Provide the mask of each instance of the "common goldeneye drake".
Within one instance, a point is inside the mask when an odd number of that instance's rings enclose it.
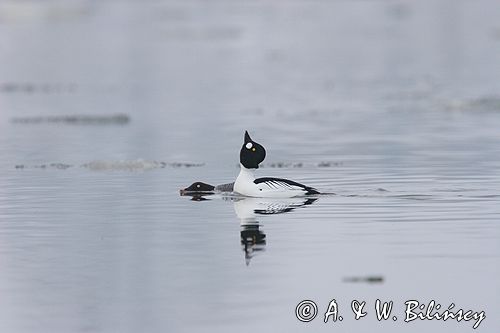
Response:
[[[240,172],[234,184],[234,191],[242,195],[252,197],[282,198],[318,194],[320,193],[315,189],[287,179],[266,177],[256,179],[254,175],[254,170],[259,168],[259,164],[266,158],[266,152],[263,146],[252,140],[247,131],[245,131],[244,142],[240,152]]]

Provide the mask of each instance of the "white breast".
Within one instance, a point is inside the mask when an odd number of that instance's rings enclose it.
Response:
[[[234,191],[242,195],[248,196],[255,197],[258,191],[256,184],[254,183],[255,177],[252,170],[246,168],[240,164],[240,172],[234,184]]]

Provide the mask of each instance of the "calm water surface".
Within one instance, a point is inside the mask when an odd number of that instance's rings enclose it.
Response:
[[[473,322],[416,321],[404,324],[404,301],[413,299],[487,312],[477,332],[496,332],[500,326],[500,224],[500,61],[499,3],[494,1],[442,1],[407,2],[403,1],[343,1],[217,2],[31,1],[0,3],[0,258],[0,332],[248,332],[359,331],[384,332],[471,332]],[[199,179],[216,185],[233,181],[238,173],[238,154],[245,129],[269,151],[259,175],[286,177],[332,193],[306,205],[300,199],[275,201],[211,196],[200,202],[179,196],[178,190]],[[317,301],[319,316],[309,324],[295,319],[295,307],[303,298]],[[377,322],[373,309],[374,300],[393,301],[397,321]],[[343,322],[323,324],[321,317],[333,297],[338,301]],[[368,316],[356,322],[350,309],[351,300],[366,300]],[[254,210],[287,208],[293,209],[283,214],[255,214]]]

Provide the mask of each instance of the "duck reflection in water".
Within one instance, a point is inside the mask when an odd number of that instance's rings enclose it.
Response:
[[[221,196],[215,194],[222,194],[222,199],[233,202],[235,213],[240,220],[241,230],[240,234],[242,248],[245,254],[245,259],[247,266],[255,255],[265,250],[266,242],[266,235],[261,229],[262,225],[258,221],[258,215],[270,215],[287,213],[297,208],[312,204],[317,200],[317,198],[305,197],[281,198],[260,198],[237,196],[232,192],[233,188],[232,183],[215,186],[201,182],[197,182],[184,189],[180,190],[180,196],[189,196],[194,201],[205,201],[212,197],[216,198]]]
[[[260,229],[262,225],[258,222],[258,215],[267,215],[287,213],[297,208],[309,205],[316,201],[316,198],[286,198],[280,199],[262,198],[240,197],[232,197],[235,213],[240,220],[241,230],[240,235],[242,248],[245,254],[245,262],[248,267],[252,258],[257,254],[265,250],[266,242],[266,234]]]

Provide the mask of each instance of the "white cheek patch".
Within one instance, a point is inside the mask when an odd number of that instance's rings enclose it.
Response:
[[[250,142],[245,145],[245,146],[247,149],[251,149],[253,146],[254,145]]]

